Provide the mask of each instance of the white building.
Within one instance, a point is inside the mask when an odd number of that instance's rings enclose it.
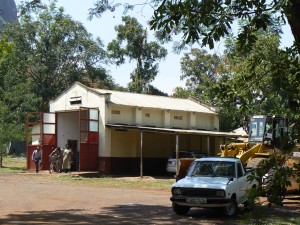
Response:
[[[218,153],[220,144],[224,143],[224,139],[229,136],[234,137],[239,135],[219,132],[219,121],[217,111],[213,108],[207,107],[192,99],[183,99],[123,92],[91,88],[76,82],[54,100],[50,102],[50,114],[43,115],[44,119],[55,115],[55,119],[48,125],[55,126],[55,132],[51,132],[53,139],[46,139],[45,125],[42,132],[43,137],[38,135],[31,140],[42,139],[42,143],[45,154],[49,154],[49,146],[57,145],[63,147],[67,142],[74,151],[74,170],[97,170],[103,174],[134,175],[138,174],[145,175],[161,175],[165,173],[165,168],[168,157],[174,152],[183,150],[208,153],[206,155],[214,155]],[[33,140],[31,146],[35,145]]]

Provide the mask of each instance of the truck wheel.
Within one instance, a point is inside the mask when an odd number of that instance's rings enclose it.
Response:
[[[54,169],[54,167],[53,163],[50,163],[49,170],[50,175],[53,171]]]
[[[286,194],[286,188],[275,187],[276,189],[276,191],[274,191],[273,187],[272,186],[274,182],[274,179],[275,173],[274,169],[271,169],[268,173],[268,175],[265,180],[265,185],[266,183],[267,187],[266,193],[265,193],[268,198],[275,192],[277,196],[279,197],[280,202],[282,202]]]
[[[182,206],[177,204],[173,202],[172,205],[173,210],[176,214],[181,215],[185,215],[189,212],[190,208],[191,207],[186,206]]]
[[[249,209],[249,211],[253,209],[254,204],[254,200],[251,200],[251,204],[249,201],[249,198],[248,200],[244,202],[244,206],[248,211]],[[252,188],[251,192],[256,189],[256,185],[253,185]],[[249,193],[251,195],[254,193]]]
[[[231,217],[235,215],[238,209],[238,207],[237,202],[233,199],[231,199],[229,203],[227,205],[224,210],[225,215],[229,217]]]

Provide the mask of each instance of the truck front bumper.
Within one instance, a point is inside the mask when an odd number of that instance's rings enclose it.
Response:
[[[200,200],[204,198],[198,198],[176,197],[175,198],[174,196],[169,199],[174,203],[181,205],[193,207],[209,208],[226,207],[227,205],[230,201],[230,199],[220,198],[206,198],[204,202]]]

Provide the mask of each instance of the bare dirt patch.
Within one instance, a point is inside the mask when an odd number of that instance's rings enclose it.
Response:
[[[186,217],[178,216],[172,212],[170,199],[170,192],[165,190],[149,189],[105,188],[103,187],[93,187],[62,182],[58,183],[46,178],[50,174],[46,172],[37,174],[33,173],[17,174],[0,174],[0,224],[243,224],[251,224],[247,219],[248,211],[241,209],[235,219],[225,218],[219,210],[192,209]],[[285,201],[284,207],[272,208],[271,215],[276,216],[283,215],[286,219],[290,216],[299,216],[300,212],[300,199],[290,199]],[[150,177],[144,179],[155,179]],[[126,178],[129,179],[138,179],[136,178]]]

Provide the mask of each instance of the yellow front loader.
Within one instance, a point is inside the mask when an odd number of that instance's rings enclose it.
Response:
[[[284,151],[289,143],[289,132],[288,121],[286,118],[267,115],[265,116],[252,116],[249,121],[248,138],[248,142],[234,142],[230,144],[226,145],[221,145],[220,149],[221,151],[221,157],[226,157],[230,156],[240,158],[244,165],[248,167],[256,168],[261,161],[268,158],[272,155],[276,154],[280,154],[284,155]]]
[[[221,153],[221,157],[235,157],[240,158],[245,167],[256,168],[262,161],[267,159],[271,156],[275,154],[279,157],[284,157],[285,166],[293,168],[295,175],[297,172],[293,166],[294,163],[300,163],[300,157],[290,155],[292,149],[293,150],[297,153],[299,150],[295,147],[293,138],[292,137],[293,133],[292,129],[293,125],[289,127],[288,125],[288,121],[286,118],[267,115],[268,116],[254,116],[250,118],[247,133],[248,131],[248,140],[243,142],[235,142],[225,145],[220,146]],[[291,186],[286,189],[289,191],[300,191],[300,186],[296,178],[290,178]]]

